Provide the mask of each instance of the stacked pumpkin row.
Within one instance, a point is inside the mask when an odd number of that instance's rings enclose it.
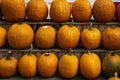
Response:
[[[56,37],[57,39],[57,44],[63,49],[68,49],[72,48],[72,49],[76,47],[79,43],[80,42],[83,44],[81,45],[87,49],[96,49],[100,44],[101,41],[103,45],[106,49],[120,49],[120,27],[109,27],[105,29],[102,33],[97,29],[98,28],[92,27],[92,23],[88,28],[84,29],[80,34],[80,30],[75,26],[71,25],[65,25],[61,26],[59,30],[57,32],[53,27],[48,25],[44,26],[40,26],[37,30],[35,34],[35,42],[38,48],[44,49],[53,48],[56,43]],[[3,47],[5,45],[6,41],[6,35],[9,44],[11,48],[18,49],[25,49],[31,46],[29,45],[32,44],[34,39],[34,32],[32,28],[28,24],[24,23],[16,23],[9,27],[8,32],[4,29],[5,28],[0,27],[0,47]]]
[[[54,53],[44,53],[39,56],[37,60],[37,57],[33,54],[32,53],[32,44],[31,47],[30,52],[22,56],[19,60],[19,62],[15,57],[11,57],[10,54],[11,53],[10,50],[7,56],[0,59],[0,77],[6,78],[14,76],[16,73],[18,68],[19,73],[22,77],[31,78],[29,77],[33,77],[37,74],[37,70],[38,72],[42,77],[46,77],[46,78],[54,76],[58,67],[58,71],[61,77],[66,78],[71,78],[75,77],[78,72],[78,68],[80,69],[80,73],[87,79],[92,79],[97,78],[100,74],[102,71],[104,75],[109,78],[110,77],[114,78],[113,79],[114,80],[120,80],[117,76],[120,74],[120,56],[114,53],[110,53],[105,56],[101,63],[100,59],[97,54],[88,52],[89,53],[85,53],[80,57],[79,61],[77,57],[77,56],[73,54],[70,52],[66,54],[62,55],[62,56],[59,61],[57,57]],[[115,77],[114,76],[114,74],[116,74]],[[112,79],[108,79],[111,80],[113,80]]]
[[[120,3],[115,10],[115,6],[112,0],[96,0],[93,6],[93,10],[90,3],[88,0],[77,0],[74,2],[73,3],[71,7],[68,1],[67,3],[67,0],[54,0],[51,4],[50,10],[50,14],[51,20],[55,21],[56,22],[65,22],[69,20],[72,12],[73,19],[76,21],[89,21],[91,17],[93,11],[93,16],[95,20],[95,21],[100,22],[108,22],[112,20],[115,16],[115,11],[116,11],[116,17],[119,22],[120,20]],[[43,21],[47,18],[48,14],[48,8],[46,2],[43,0],[30,0],[30,1],[25,9],[25,1],[23,0],[12,0],[12,2],[9,0],[2,0],[1,4],[1,8],[3,16],[4,16],[7,21],[13,21],[11,22],[19,21],[19,19],[24,20],[25,16],[25,11],[26,9],[26,14],[30,21]],[[2,19],[2,14],[1,17]]]

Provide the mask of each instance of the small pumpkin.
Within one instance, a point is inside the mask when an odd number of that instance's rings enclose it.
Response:
[[[18,70],[21,76],[26,77],[28,78],[33,77],[36,75],[37,71],[37,58],[33,53],[32,55],[32,50],[33,46],[31,44],[30,52],[21,57],[18,63]]]
[[[6,29],[4,29],[1,25],[0,27],[0,47],[3,47],[6,43],[7,33]]]
[[[120,78],[118,78],[118,74],[119,73],[115,72],[115,76],[113,77],[111,77],[107,80],[120,80]]]
[[[25,1],[23,0],[11,0],[13,1],[7,0],[2,0],[1,5],[1,7],[3,15],[7,21],[15,22],[20,20],[18,19],[24,20],[25,14]]]
[[[120,20],[120,4],[117,5],[116,13],[116,17],[119,22]]]
[[[119,43],[120,45],[120,35],[119,37],[120,33],[120,28],[119,27],[115,27],[111,28],[113,27],[109,27],[105,29],[102,33],[102,42],[103,46],[107,49],[119,49],[120,47]]]
[[[78,60],[77,56],[74,55],[70,53],[68,54],[66,54],[61,57],[59,61],[58,69],[60,74],[63,78],[71,78],[75,77],[78,71]]]
[[[27,6],[26,11],[27,15],[31,22],[32,21],[41,21],[45,20],[48,14],[48,8],[46,2],[43,0],[30,0]]]
[[[89,53],[91,52],[87,53],[84,53],[80,58],[80,71],[83,76],[88,79],[93,79],[99,76],[101,72],[101,62],[99,58],[95,53]]]
[[[36,44],[38,47],[43,49],[50,48],[54,47],[56,40],[56,30],[51,26],[47,26],[49,25],[45,26],[41,26],[37,31],[35,35],[35,40]]]
[[[10,54],[11,53],[10,50],[7,56],[0,59],[0,77],[6,78],[11,77],[15,75],[17,71],[17,65],[18,61],[15,57],[11,57]]]
[[[38,70],[39,74],[43,77],[52,77],[54,74],[55,76],[55,74],[57,70],[58,59],[56,55],[53,53],[45,53],[41,55],[40,55],[38,59]]]
[[[91,17],[92,12],[92,8],[90,2],[87,0],[75,0],[77,1],[73,2],[72,7],[72,15],[74,20],[77,21],[89,21]]]
[[[63,49],[75,48],[77,45],[79,41],[80,37],[80,31],[77,27],[72,25],[72,26],[67,25],[63,25],[58,31],[57,36],[57,42],[59,46]]]
[[[107,54],[102,61],[102,70],[105,76],[109,77],[113,77],[115,72],[118,72],[116,73],[120,74],[120,59],[119,55],[118,55],[114,53],[109,53],[111,54]]]
[[[88,49],[94,49],[98,47],[101,41],[101,33],[97,28],[93,28],[91,24],[90,28],[87,28],[82,31],[81,36],[81,42],[84,47]]]
[[[65,22],[69,20],[70,19],[71,9],[70,11],[70,6],[69,2],[66,1],[68,0],[53,0],[52,4],[51,2],[50,12],[50,16],[53,21],[58,22]]]
[[[15,49],[23,49],[28,48],[33,41],[34,37],[34,33],[33,30],[28,24],[24,23],[16,23],[11,26],[10,27],[8,31],[8,36],[7,34],[8,42],[10,46],[11,47]]]
[[[115,14],[115,6],[112,0],[96,0],[93,6],[93,16],[95,20],[95,21],[100,22],[108,22],[112,20],[114,18]]]

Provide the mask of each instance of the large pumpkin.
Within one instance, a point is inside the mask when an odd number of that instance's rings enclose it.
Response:
[[[32,53],[32,44],[31,47],[30,52],[21,57],[18,63],[18,70],[21,76],[29,78],[35,76],[37,72],[37,57],[33,54]]]
[[[93,79],[99,76],[101,72],[101,62],[98,56],[94,53],[84,53],[80,58],[80,71],[83,76],[88,79]]]
[[[110,21],[114,18],[115,14],[115,6],[113,2],[111,1],[113,0],[96,0],[93,6],[93,16],[96,21],[101,22],[109,22]]]
[[[11,25],[8,31],[8,36],[7,34],[8,42],[10,46],[11,47],[15,49],[21,49],[28,48],[33,41],[34,37],[34,33],[32,29],[28,24],[24,23],[15,23],[17,24],[13,24],[12,27]]]
[[[87,28],[83,30],[81,34],[81,42],[84,47],[88,49],[94,49],[98,47],[101,41],[101,32],[96,28],[91,28],[89,29]]]
[[[75,26],[63,25],[59,30],[57,36],[57,42],[60,47],[64,49],[66,49],[75,48],[77,45],[79,41],[80,36],[80,32],[78,28]]]
[[[58,59],[56,55],[53,53],[45,53],[41,55],[40,55],[38,59],[38,70],[39,74],[43,77],[52,77],[54,74],[55,76],[55,74],[57,70]]]
[[[119,49],[120,47],[119,43],[120,45],[120,28],[118,27],[110,28],[112,27],[110,27],[106,29],[102,32],[102,42],[103,46],[107,49]]]
[[[120,74],[120,59],[119,55],[118,55],[114,53],[110,54],[107,54],[102,61],[102,70],[105,76],[109,77],[113,77],[115,72],[118,72],[116,73]]]
[[[66,54],[64,55],[60,58],[58,68],[60,75],[64,78],[71,78],[75,77],[78,71],[78,59],[75,55],[71,54]]]
[[[58,22],[64,22],[69,20],[70,19],[71,9],[70,11],[70,6],[69,2],[66,1],[68,0],[53,0],[52,4],[51,2],[50,12],[50,16],[53,21]]]
[[[119,22],[120,20],[120,4],[118,4],[116,11],[116,17]]]
[[[41,21],[45,20],[48,14],[48,8],[46,2],[43,0],[30,0],[27,6],[26,13],[27,11],[27,15],[31,22],[32,21]]]
[[[3,47],[6,43],[7,32],[5,28],[4,30],[4,28],[0,26],[0,47]]]
[[[91,17],[92,10],[90,2],[87,0],[76,0],[72,5],[72,15],[74,20],[77,21],[89,21],[89,20]]]
[[[51,48],[55,45],[56,39],[56,30],[51,26],[41,26],[37,31],[35,35],[35,40],[36,44],[39,48],[43,48],[43,49],[47,48]]]
[[[9,55],[11,53],[8,53],[8,55],[7,56],[0,59],[0,77],[6,78],[11,77],[15,75],[17,71],[17,64],[18,60],[14,57],[12,57]]]
[[[25,16],[25,1],[23,0],[2,0],[1,5],[1,7],[3,15],[7,21],[12,21],[13,22],[21,20],[23,20]]]
[[[107,80],[120,80],[120,78],[118,78],[118,73],[116,71],[114,77],[111,77]]]

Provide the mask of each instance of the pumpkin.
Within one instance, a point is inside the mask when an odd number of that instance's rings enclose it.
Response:
[[[71,78],[75,77],[78,71],[78,58],[74,55],[70,53],[68,54],[66,54],[61,57],[59,61],[58,69],[60,74],[63,78]]]
[[[120,80],[120,78],[118,78],[118,76],[117,72],[115,72],[115,76],[113,77],[111,77],[107,80]]]
[[[4,29],[1,25],[0,27],[0,47],[3,47],[6,43],[7,32],[6,29]]]
[[[11,57],[10,54],[12,52],[9,51],[8,55],[6,57],[2,57],[0,60],[0,77],[6,78],[11,77],[15,75],[17,71],[17,65],[18,61],[15,57]]]
[[[11,26],[10,27],[8,31],[8,36],[7,34],[8,42],[10,46],[11,47],[15,49],[21,49],[28,48],[33,41],[34,37],[34,33],[32,29],[28,24],[24,23],[16,23]]]
[[[48,8],[46,2],[43,0],[30,0],[27,6],[26,12],[28,17],[30,20],[31,21],[41,21],[45,20],[48,14]]]
[[[39,48],[43,48],[43,49],[47,48],[51,48],[54,47],[56,40],[56,30],[51,26],[47,26],[49,25],[45,26],[41,26],[37,31],[35,35],[35,40],[36,44]]]
[[[87,28],[82,31],[81,36],[81,42],[84,47],[88,49],[94,49],[98,47],[101,41],[101,33],[97,28],[93,28],[91,25],[91,28]]]
[[[51,2],[50,12],[50,16],[53,21],[58,22],[65,22],[69,20],[70,19],[71,9],[70,11],[70,6],[69,2],[66,1],[68,0],[53,0],[52,4]]]
[[[53,53],[45,53],[41,55],[40,55],[38,59],[38,70],[39,74],[43,77],[53,77],[51,76],[55,75],[57,68],[58,60],[57,56]]]
[[[57,42],[59,46],[63,49],[75,48],[77,45],[79,41],[80,36],[80,32],[78,28],[75,26],[64,25],[58,30],[57,37]]]
[[[90,2],[87,0],[75,0],[77,1],[73,2],[72,7],[72,15],[74,20],[77,21],[89,21],[91,17],[92,12],[92,8]]]
[[[116,17],[119,22],[120,20],[120,4],[118,4],[116,11]]]
[[[101,62],[98,56],[94,53],[84,53],[80,58],[80,71],[83,76],[88,79],[93,79],[99,76],[101,72]]]
[[[115,6],[113,2],[111,1],[113,0],[96,0],[93,6],[93,16],[95,20],[95,21],[100,22],[108,22],[112,20],[114,18],[115,14]]]
[[[7,21],[15,22],[21,20],[23,20],[25,16],[25,1],[23,0],[11,0],[13,1],[7,0],[2,0],[1,5],[1,7],[3,15]]]
[[[115,72],[118,72],[116,73],[120,74],[120,59],[119,55],[115,54],[116,53],[113,53],[109,54],[105,55],[105,56],[102,61],[102,70],[105,76],[109,77],[113,77]]]
[[[107,49],[119,49],[120,47],[119,43],[120,45],[120,28],[118,27],[112,27],[114,28],[109,27],[105,29],[102,33],[102,42],[103,46]]]
[[[32,50],[33,46],[31,44],[31,47],[29,53],[28,53],[21,57],[18,63],[18,70],[21,76],[26,77],[28,78],[33,77],[36,75],[37,71],[37,58],[33,53],[32,55]]]

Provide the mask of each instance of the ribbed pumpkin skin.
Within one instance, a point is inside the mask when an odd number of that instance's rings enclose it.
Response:
[[[7,21],[15,22],[20,20],[24,20],[25,14],[25,1],[23,0],[2,0],[1,5],[1,7],[3,15]]]
[[[37,72],[37,57],[36,56],[32,54],[33,55],[25,55],[21,57],[18,63],[18,70],[21,76],[29,78],[35,76]]]
[[[78,71],[78,58],[74,55],[64,54],[66,55],[63,55],[60,59],[58,68],[60,75],[64,78],[71,78],[75,77]]]
[[[31,22],[32,21],[41,21],[45,20],[48,14],[48,8],[46,2],[43,0],[30,0],[30,1],[27,6],[26,13],[27,11],[27,15]]]
[[[111,54],[107,54],[102,61],[102,70],[105,76],[110,77],[114,76],[114,74],[116,71],[119,75],[120,73],[120,59],[119,55],[116,54],[112,56]]]
[[[51,26],[41,26],[37,31],[35,35],[35,39],[36,45],[40,48],[47,49],[45,48],[50,48],[54,47],[56,40],[56,30]]]
[[[57,70],[58,59],[56,55],[53,53],[48,53],[48,55],[45,54],[47,53],[40,55],[38,59],[38,70],[39,74],[43,77],[52,77],[54,74],[55,76],[55,74]]]
[[[53,0],[52,5],[51,3],[50,14],[51,19],[55,22],[65,22],[69,20],[70,18],[71,11],[70,8],[70,4],[66,1],[68,0]]]
[[[11,47],[15,49],[21,49],[28,48],[33,41],[34,37],[34,33],[32,29],[29,25],[25,23],[20,23],[22,24],[15,23],[17,24],[14,24],[9,28],[7,38],[8,38],[8,42],[10,46]]]
[[[110,27],[106,29],[102,32],[102,42],[103,46],[107,49],[114,49],[112,50],[116,49],[119,49],[120,47],[119,43],[120,45],[120,28],[119,27],[111,28]]]
[[[0,47],[2,47],[6,44],[7,32],[5,28],[4,30],[4,28],[0,26]]]
[[[93,6],[93,16],[95,20],[95,21],[100,22],[108,22],[112,20],[114,18],[115,14],[115,6],[113,2],[111,1],[113,0],[96,0]]]
[[[83,76],[88,79],[93,79],[99,76],[101,72],[101,62],[98,56],[94,53],[89,53],[91,54],[85,53],[80,57],[80,71]]]
[[[120,78],[114,77],[112,77],[107,80],[120,80]]]
[[[18,60],[14,57],[11,57],[11,60],[6,60],[6,57],[4,57],[0,59],[0,77],[6,78],[11,77],[15,75],[17,71],[17,64]]]
[[[57,34],[57,42],[59,46],[63,49],[67,49],[74,48],[76,47],[79,41],[80,36],[80,32],[78,28],[75,26],[63,25],[59,30]]]
[[[83,30],[81,34],[81,42],[84,47],[88,49],[94,49],[98,47],[101,41],[101,32],[96,28],[91,28],[90,30],[87,28]]]
[[[89,20],[91,17],[92,10],[90,2],[87,0],[76,0],[72,5],[72,15],[74,20],[77,21],[89,21]]]
[[[119,22],[120,20],[120,4],[118,4],[116,11],[116,17]]]

